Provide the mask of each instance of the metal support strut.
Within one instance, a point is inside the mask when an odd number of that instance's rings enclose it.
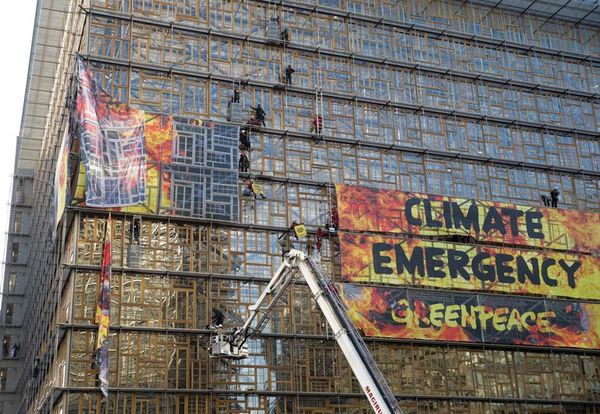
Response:
[[[350,319],[333,283],[321,269],[317,262],[300,251],[293,249],[284,256],[284,261],[257,300],[255,304],[249,307],[249,316],[242,327],[229,333],[217,332],[211,337],[211,357],[242,359],[248,357],[247,339],[260,333],[269,319],[269,314],[290,285],[294,282],[299,271],[309,286],[314,298],[333,332],[336,341],[353,371],[374,411],[379,414],[401,414],[402,412],[390,388],[358,331]]]

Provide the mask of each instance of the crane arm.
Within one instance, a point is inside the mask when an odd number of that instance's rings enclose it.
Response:
[[[296,276],[292,262],[292,258],[284,256],[284,260],[266,287],[261,293],[256,302],[248,307],[249,315],[243,326],[234,333],[232,338],[233,344],[239,347],[243,346],[248,338],[255,333],[260,333],[270,318],[270,313],[284,293],[286,292],[288,288],[294,281]],[[255,320],[256,324],[252,327]]]
[[[218,333],[211,338],[211,356],[238,359],[248,357],[246,341],[250,336],[261,332],[268,320],[271,311],[286,290],[294,282],[298,270],[307,283],[315,300],[326,319],[340,348],[354,373],[375,413],[380,414],[403,414],[392,392],[363,340],[348,315],[334,285],[317,263],[302,252],[293,249],[284,257],[284,261],[254,305],[249,307],[250,315],[242,327],[231,334]]]

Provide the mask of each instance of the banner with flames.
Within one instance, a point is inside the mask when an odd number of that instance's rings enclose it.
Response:
[[[547,300],[466,293],[441,292],[396,288],[385,288],[343,284],[338,286],[338,290],[352,320],[363,335],[370,336],[417,340],[523,345],[596,349],[600,348],[600,304],[582,303],[563,300]]]
[[[586,253],[600,254],[600,214],[580,211],[536,207],[425,194],[338,184],[336,185],[339,221],[339,228],[343,230],[398,233],[426,236],[446,236],[453,235],[482,242],[504,243],[516,245],[533,246]]]
[[[170,204],[170,179],[160,179],[161,164],[171,163],[173,142],[175,131],[173,125],[173,118],[169,116],[145,113],[144,144],[146,155],[146,161],[145,184],[147,196],[145,202],[113,209],[113,211],[119,211],[135,213],[159,213],[159,199],[161,206],[167,208]],[[76,205],[88,205],[87,198],[87,183],[89,175],[83,162],[80,163],[76,187],[73,198]]]
[[[487,290],[497,292],[559,296],[571,298],[600,299],[600,258],[588,255],[569,254],[565,252],[530,250],[481,245],[476,245],[412,238],[400,238],[376,235],[363,235],[340,232],[341,274],[343,281],[377,283],[392,285],[403,285],[472,290]]]
[[[103,207],[117,207],[144,203],[146,199],[146,158],[144,142],[144,126],[145,112],[131,107],[116,100],[102,89],[81,58],[77,57],[77,90],[75,114],[76,125],[75,132],[80,141],[81,158],[87,172],[86,189],[86,202],[88,206]]]
[[[76,121],[75,146],[79,145],[81,154],[71,205],[107,207],[115,211],[201,217],[235,221],[239,220],[238,162],[239,126],[223,122],[211,122],[185,117],[161,115],[139,110],[117,101],[102,89],[99,82],[81,59],[78,59],[78,84],[77,103],[74,113]]]

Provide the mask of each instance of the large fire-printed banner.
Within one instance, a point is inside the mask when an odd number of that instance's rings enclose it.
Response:
[[[237,221],[239,216],[238,167],[238,145],[239,127],[215,123],[210,126],[202,125],[196,120],[191,119],[146,113],[145,128],[145,143],[147,155],[146,185],[147,189],[146,201],[141,204],[113,209],[120,211],[210,218]],[[73,204],[84,205],[87,175],[84,165],[80,165],[80,169]]]
[[[129,206],[123,206],[113,210],[136,213],[158,213],[158,201],[161,199],[162,204],[168,206],[170,202],[170,191],[169,182],[165,180],[163,188],[160,185],[160,177],[161,165],[169,163],[172,158],[172,147],[174,134],[173,121],[172,117],[147,113],[145,115],[144,140],[147,158],[146,161],[146,182],[147,196],[145,202]],[[87,184],[88,175],[85,165],[82,161],[79,166],[79,171],[76,188],[73,198],[74,205],[87,205],[86,199],[87,193]]]
[[[397,190],[379,189],[339,184],[336,186],[340,230],[345,230],[396,233],[429,236],[442,236],[453,235],[470,237],[481,242],[492,242],[600,254],[600,214],[579,211],[522,206],[511,204],[406,192]]]
[[[146,158],[144,140],[144,127],[145,115],[144,111],[132,108],[115,100],[101,88],[85,65],[82,59],[78,57],[76,112],[76,133],[80,140],[82,160],[85,166],[87,176],[85,197],[87,205],[98,207],[117,207],[143,203],[146,199]]]
[[[581,255],[547,250],[543,251],[457,243],[441,241],[346,233],[340,232],[341,276],[343,281],[459,289],[559,296],[571,298],[600,299],[600,258],[588,255]]]
[[[523,345],[542,347],[565,347],[595,349],[600,348],[600,304],[581,303],[564,300],[545,300],[495,295],[427,291],[410,289],[373,287],[345,284],[338,286],[338,290],[352,320],[363,335],[401,339]]]
[[[136,149],[128,155],[122,152],[116,158],[120,164],[116,165],[111,161],[113,152],[107,152],[98,145],[92,148],[86,141],[88,134],[98,140],[112,139],[113,135],[94,132],[95,136],[81,131],[82,159],[79,168],[72,204],[107,207],[113,207],[113,211],[177,215],[237,221],[239,216],[238,162],[239,126],[213,122],[203,122],[197,119],[170,116],[135,110],[116,102],[100,89],[92,78],[89,70],[82,66],[82,83],[94,86],[95,94],[83,93],[84,97],[95,97],[101,108],[119,108],[121,116],[135,114],[136,128],[130,132],[140,139],[141,147],[137,141],[125,148]],[[118,184],[109,186],[114,191],[106,193],[98,170],[106,176],[106,167],[99,168],[92,160],[103,160],[113,166],[108,171],[118,171],[114,178]],[[88,117],[86,108],[92,106],[93,99],[78,99],[78,116],[83,119]],[[99,202],[99,192],[112,200]],[[124,145],[125,141],[121,130],[118,142]],[[97,124],[90,123],[92,131]],[[139,156],[144,159],[138,164]]]

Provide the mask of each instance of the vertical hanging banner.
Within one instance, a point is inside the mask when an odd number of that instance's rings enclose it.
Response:
[[[146,178],[147,192],[148,197],[145,204],[140,206],[135,206],[121,209],[125,211],[144,211],[143,208],[146,207],[146,211],[154,213],[159,213],[161,207],[164,208],[171,205],[170,198],[170,181],[166,179],[166,174],[163,173],[163,167],[172,163],[173,140],[176,135],[172,116],[146,113],[145,137],[147,156],[147,174]]]
[[[410,234],[420,236],[445,236],[452,235],[469,237],[480,242],[505,243],[514,245],[529,246],[575,251],[583,253],[600,254],[600,214],[588,212],[516,205],[512,204],[407,192],[398,190],[380,189],[339,184],[336,185],[340,229],[344,230]]]
[[[99,283],[98,298],[95,316],[95,323],[98,324],[98,329],[96,349],[96,361],[99,372],[100,387],[105,397],[108,397],[108,356],[109,346],[108,337],[110,321],[110,309],[111,293],[110,289],[111,279],[111,267],[112,255],[111,251],[112,245],[111,240],[112,220],[109,216],[106,226]]]
[[[77,91],[76,108],[77,132],[81,141],[81,157],[86,170],[86,205],[98,207],[117,207],[144,203],[146,199],[146,156],[144,138],[144,125],[145,115],[144,111],[132,108],[115,100],[100,87],[80,57],[77,57]]]

